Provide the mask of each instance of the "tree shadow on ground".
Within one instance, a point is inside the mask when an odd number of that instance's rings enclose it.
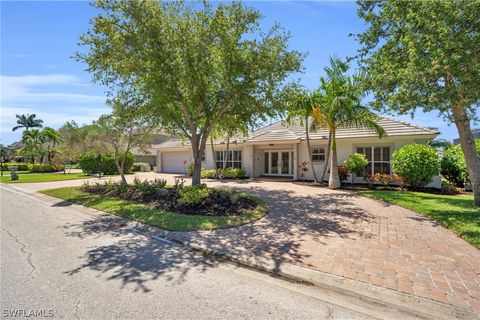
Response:
[[[133,286],[133,291],[149,292],[148,283],[161,277],[169,281],[184,282],[190,271],[204,272],[208,269],[216,266],[220,262],[215,257],[201,254],[197,252],[188,250],[178,245],[168,245],[151,237],[133,234],[131,229],[125,228],[126,220],[108,215],[103,215],[77,224],[71,224],[64,226],[66,235],[83,239],[90,237],[108,239],[108,244],[92,248],[79,258],[85,261],[82,265],[64,273],[73,276],[85,269],[90,269],[98,272],[108,280],[120,281],[122,289]]]
[[[354,204],[355,195],[347,193],[336,193],[300,195],[290,190],[268,190],[261,186],[250,185],[245,187],[236,183],[232,185],[226,183],[221,186],[252,193],[266,200],[270,207],[269,214],[256,222],[233,228],[208,231],[184,232],[174,232],[175,236],[179,237],[183,240],[188,241],[219,245],[248,253],[255,256],[261,256],[276,259],[280,265],[284,261],[301,263],[307,258],[311,256],[312,250],[320,250],[325,249],[331,238],[348,240],[360,237],[369,237],[369,234],[363,234],[358,225],[375,218]],[[306,249],[303,245],[304,241],[309,241],[310,248]],[[319,245],[315,248],[311,248],[311,240]]]

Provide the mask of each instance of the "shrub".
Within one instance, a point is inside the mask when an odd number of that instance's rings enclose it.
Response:
[[[452,182],[446,179],[442,179],[441,184],[441,190],[442,194],[453,195],[459,194],[460,193],[460,189],[456,187],[455,183]]]
[[[222,170],[221,171],[221,176],[224,178],[231,179],[235,179],[246,178],[246,172],[244,169],[238,168],[233,168],[229,167]]]
[[[155,179],[150,181],[146,180],[142,181],[139,178],[135,177],[134,181],[134,185],[137,189],[143,198],[143,199],[147,199],[154,196],[166,195],[168,193],[164,190],[168,182],[164,179]]]
[[[91,152],[87,152],[80,155],[79,161],[79,165],[83,172],[90,175],[98,173],[102,173],[106,175],[117,174],[118,170],[112,157],[107,155],[98,154]],[[131,172],[132,166],[133,166],[134,158],[132,153],[128,153],[125,161],[125,165],[124,169],[126,173]]]
[[[186,166],[187,172],[187,174],[190,178],[193,174],[194,168],[194,164],[193,163]]]
[[[441,174],[447,179],[458,187],[463,187],[466,182],[469,182],[469,176],[463,152],[460,145],[456,145],[446,149],[440,162],[441,166]],[[475,141],[477,153],[480,157],[480,138]]]
[[[28,171],[30,170],[32,165],[27,163],[18,163],[4,162],[6,163],[2,163],[2,170],[7,171],[9,166],[16,166],[18,171]]]
[[[351,173],[352,177],[352,184],[354,183],[354,179],[357,174],[364,170],[368,163],[368,159],[367,161],[365,154],[356,153],[352,153],[346,161],[344,161],[344,165],[348,171],[349,172]]]
[[[383,173],[375,173],[374,175],[370,174],[365,176],[364,179],[371,184],[375,183],[376,184],[380,184],[384,187],[388,187],[389,186],[393,183],[398,183],[396,184],[402,185],[402,178],[399,176],[395,175],[391,175]]]
[[[348,170],[345,165],[340,165],[339,167],[338,165],[338,170],[340,181],[343,182],[347,180],[348,174]]]
[[[64,165],[56,164],[50,165],[52,164],[33,164],[32,166],[31,164],[30,171],[33,172],[57,172],[65,170],[65,166]]]
[[[131,171],[136,172],[149,172],[151,167],[149,163],[140,162],[138,163],[133,163],[133,165]]]
[[[210,189],[203,184],[199,185],[191,186],[185,186],[179,190],[179,203],[183,205],[192,206],[198,206],[205,202],[208,198],[210,194]]]
[[[216,172],[218,172],[214,169],[202,169],[201,173],[201,177],[202,179],[211,178],[215,178],[216,176]]]
[[[394,173],[404,178],[406,183],[415,188],[423,187],[432,181],[433,177],[439,174],[439,164],[437,151],[432,147],[424,145],[414,144],[407,145],[398,150],[394,151],[392,157],[392,168]]]

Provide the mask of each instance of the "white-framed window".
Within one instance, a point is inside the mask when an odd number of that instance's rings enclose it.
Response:
[[[216,151],[216,156],[215,158],[216,162],[216,166],[219,170],[224,168],[225,160],[226,158],[226,166],[229,167],[238,168],[242,168],[242,151],[240,150],[229,150],[228,153],[228,158],[226,149],[221,151]]]
[[[382,173],[389,174],[391,173],[391,168],[390,164],[391,156],[391,147],[387,146],[370,146],[368,147],[357,147],[356,150],[357,153],[361,153],[365,155],[368,161],[367,165],[363,172],[359,173],[358,176],[364,176],[368,174]]]
[[[204,152],[201,157],[201,161],[204,162],[206,161],[206,157]]]
[[[324,162],[326,157],[325,148],[323,147],[315,147],[311,149],[312,157],[312,161],[317,162]]]

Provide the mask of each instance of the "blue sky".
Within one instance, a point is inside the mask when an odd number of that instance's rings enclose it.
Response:
[[[1,143],[8,144],[20,139],[21,131],[11,132],[11,128],[15,125],[15,114],[28,113],[36,113],[39,118],[43,119],[46,126],[58,128],[66,121],[72,119],[81,124],[88,123],[109,110],[105,103],[104,89],[98,85],[91,83],[91,77],[85,70],[85,66],[70,58],[77,48],[78,37],[89,28],[89,20],[96,14],[96,10],[85,1],[57,2],[9,2],[1,1],[1,108],[0,127]],[[285,1],[257,1],[248,3],[261,11],[266,16],[262,22],[266,28],[276,21],[292,33],[290,47],[309,54],[304,62],[305,72],[299,76],[303,85],[311,89],[318,87],[318,79],[331,54],[343,57],[354,55],[358,46],[348,33],[356,33],[364,28],[363,21],[356,16],[356,6],[354,2],[307,2]],[[426,114],[418,112],[413,120],[406,116],[397,118],[422,126],[434,126],[440,129],[444,138],[451,139],[457,136],[455,126],[449,126],[434,113]]]

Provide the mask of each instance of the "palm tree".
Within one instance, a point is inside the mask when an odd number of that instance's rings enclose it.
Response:
[[[385,136],[385,131],[378,123],[378,117],[366,107],[361,104],[363,94],[360,90],[359,80],[361,80],[361,75],[351,76],[347,75],[348,65],[337,58],[331,56],[330,61],[331,66],[324,69],[327,76],[320,78],[321,85],[313,97],[314,106],[312,112],[312,122],[314,126],[326,128],[329,132],[329,137],[331,137],[330,162],[329,188],[335,189],[341,186],[338,170],[336,138],[336,131],[340,128],[352,128],[365,127],[371,129],[381,137]]]
[[[27,157],[30,157],[32,165],[35,162],[35,158],[39,156],[43,158],[45,152],[44,148],[45,138],[43,134],[40,130],[36,129],[32,129],[30,130],[26,130],[23,132],[22,141],[25,144],[21,151],[22,154]]]
[[[286,120],[289,124],[300,119],[300,124],[305,126],[306,139],[310,164],[314,178],[314,182],[318,183],[317,175],[315,169],[313,165],[311,148],[310,141],[309,131],[314,131],[315,129],[313,125],[309,119],[311,118],[314,104],[314,99],[313,101],[312,96],[306,93],[302,93],[293,98],[293,103],[290,104],[288,114]]]
[[[45,127],[42,132],[43,137],[45,141],[47,150],[47,157],[48,163],[52,164],[51,163],[52,159],[56,151],[56,146],[60,143],[61,139],[59,133],[55,130],[49,127]]]
[[[21,114],[23,115],[16,114],[17,122],[18,125],[12,128],[12,131],[16,131],[16,130],[21,128],[25,128],[25,130],[29,130],[31,128],[41,128],[43,125],[43,120],[39,119],[36,119],[36,114]]]

